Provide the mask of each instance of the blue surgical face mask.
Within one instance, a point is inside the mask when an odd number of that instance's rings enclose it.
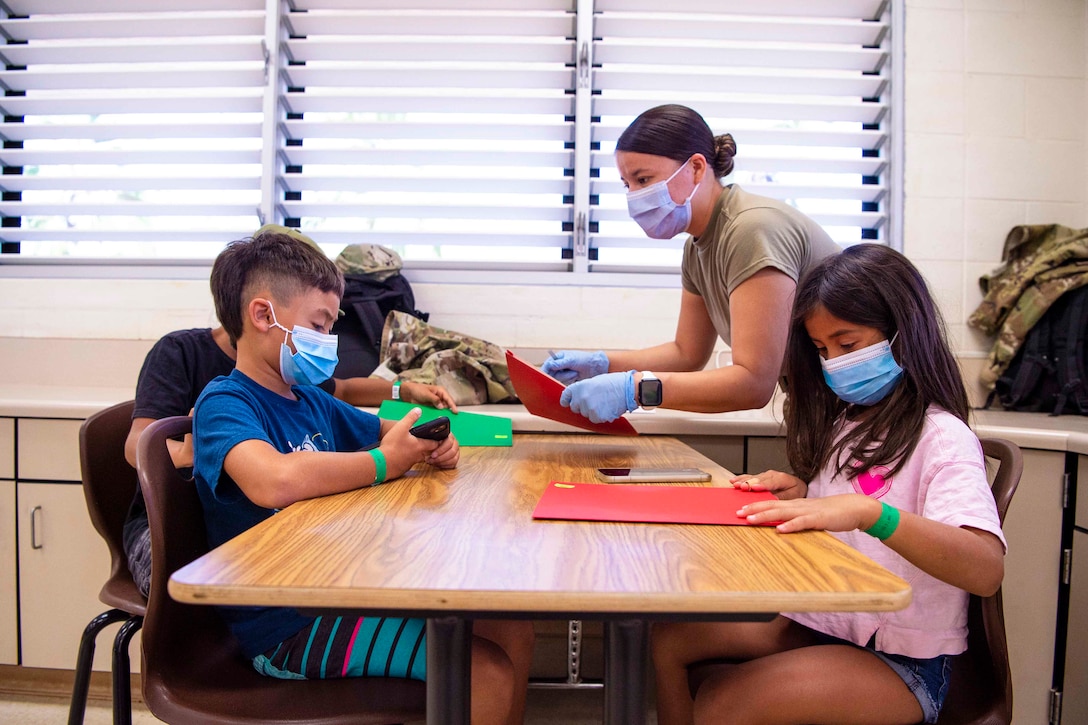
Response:
[[[687,165],[687,161],[667,179],[650,185],[642,189],[628,192],[626,197],[630,216],[644,231],[650,237],[656,239],[669,239],[687,230],[691,220],[691,200],[698,189],[699,183],[682,204],[674,203],[667,185]]]
[[[278,322],[271,304],[269,304],[274,326],[285,331],[285,336],[280,351],[280,366],[281,378],[289,385],[318,385],[331,377],[338,363],[338,336],[325,334],[296,325],[289,331]],[[288,334],[292,338],[296,352],[292,354],[291,349],[287,344]]]
[[[848,403],[868,406],[876,404],[895,388],[902,378],[903,370],[896,362],[891,351],[891,342],[884,340],[878,343],[829,360],[820,359],[824,377],[828,385],[839,398]]]

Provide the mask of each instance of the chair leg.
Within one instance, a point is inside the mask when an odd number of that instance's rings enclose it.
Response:
[[[82,636],[78,653],[74,683],[69,715],[68,725],[82,725],[84,718],[97,634],[105,627],[116,622],[129,618],[130,614],[119,609],[111,609],[95,617],[86,627]]]
[[[131,616],[120,628],[115,638],[113,651],[112,674],[113,708],[113,725],[131,725],[132,720],[131,707],[130,656],[129,647],[134,634],[142,628],[143,616]]]

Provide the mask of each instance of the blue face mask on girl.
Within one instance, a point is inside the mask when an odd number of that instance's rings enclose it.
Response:
[[[280,366],[281,378],[289,385],[307,385],[316,386],[330,378],[338,363],[338,336],[325,334],[296,325],[289,331],[277,321],[270,301],[269,306],[273,319],[273,326],[285,331],[285,336],[280,351]],[[287,343],[287,334],[291,335],[296,351],[293,355]]]
[[[669,239],[685,231],[691,222],[691,201],[698,187],[698,183],[683,204],[679,205],[672,199],[667,185],[687,165],[686,161],[667,179],[638,190],[628,192],[626,197],[630,216],[644,231],[652,239]]]
[[[903,370],[896,362],[891,351],[891,342],[884,340],[878,343],[829,360],[821,359],[824,378],[828,385],[839,398],[848,403],[867,406],[876,404],[895,388],[902,378]],[[893,343],[898,334],[891,339]]]

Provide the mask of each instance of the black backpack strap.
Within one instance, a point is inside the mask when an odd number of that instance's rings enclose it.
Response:
[[[1052,415],[1059,415],[1064,411],[1068,402],[1072,401],[1080,414],[1088,414],[1088,374],[1086,374],[1086,360],[1088,337],[1085,329],[1088,325],[1088,287],[1082,287],[1064,294],[1062,299],[1063,307],[1057,326],[1055,355],[1060,389]]]
[[[1009,408],[1023,405],[1037,387],[1041,378],[1053,371],[1053,364],[1048,357],[1048,350],[1050,343],[1049,316],[1044,315],[1029,331],[1020,350],[1021,360],[1019,367],[1009,382],[1008,400],[1004,407]]]

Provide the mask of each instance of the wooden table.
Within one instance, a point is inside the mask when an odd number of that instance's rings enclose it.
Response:
[[[675,439],[661,436],[620,437],[585,435],[519,434],[510,448],[463,448],[459,469],[442,472],[421,464],[401,479],[376,487],[297,503],[176,572],[169,583],[172,597],[187,603],[290,606],[313,610],[346,610],[428,617],[427,723],[467,723],[471,618],[601,619],[606,621],[606,723],[644,722],[646,620],[768,619],[781,610],[881,611],[903,609],[911,599],[910,585],[822,531],[780,536],[773,528],[533,521],[532,510],[549,481],[593,482],[596,467],[697,466],[714,474],[709,485],[728,485],[729,472]]]

